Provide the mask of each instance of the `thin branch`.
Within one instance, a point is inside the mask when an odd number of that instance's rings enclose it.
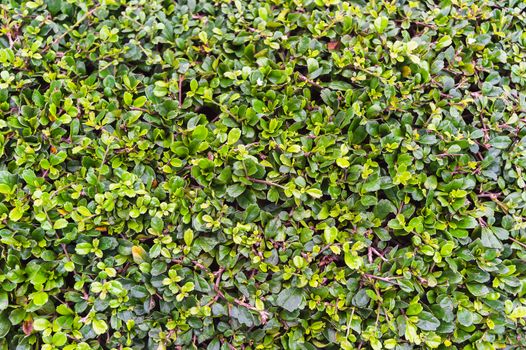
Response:
[[[65,36],[69,34],[81,24],[86,19],[93,14],[96,10],[100,8],[100,5],[98,5],[93,8],[87,12],[76,22],[63,33],[59,36],[49,45],[43,48],[42,52],[46,52],[50,47],[59,43]]]
[[[373,247],[368,247],[371,249],[372,253],[374,253],[376,255],[385,262],[389,262],[388,261],[384,256],[382,253],[378,252],[378,250],[377,250]]]
[[[277,183],[272,182],[264,180],[254,178],[250,177],[247,177],[247,179],[253,182],[264,184],[271,186],[274,186],[284,189],[286,188],[284,186]]]
[[[323,87],[314,81],[308,78],[302,74],[300,73],[298,73],[300,80],[301,80],[319,89],[323,89]]]
[[[200,263],[196,260],[194,260],[192,261],[194,265],[202,270],[209,271],[209,269],[205,266]]]
[[[501,193],[495,193],[486,192],[476,195],[480,198],[483,198],[498,199],[499,196],[501,196]]]
[[[214,285],[214,291],[216,292],[216,296],[206,305],[208,306],[214,303],[220,298],[222,298],[228,301],[224,294],[219,287],[222,275],[226,268],[221,267],[218,271],[214,272],[216,279]],[[258,312],[260,316],[262,324],[264,324],[268,321],[269,313],[263,310],[259,310],[254,306],[250,304],[238,299],[234,299],[235,303],[248,309]]]
[[[394,277],[383,277],[370,274],[363,274],[364,277],[367,277],[373,279],[379,280],[390,283],[396,283],[396,282],[392,280],[396,278]]]
[[[450,156],[454,157],[455,156],[462,156],[465,154],[449,153],[443,153],[441,154],[435,154],[436,157],[440,157],[441,158]]]
[[[514,238],[510,237],[509,239],[515,243],[519,245],[523,248],[526,248],[526,244]]]
[[[179,98],[179,106],[181,109],[183,102],[183,88],[184,75],[180,75],[179,78],[179,90],[178,94]]]

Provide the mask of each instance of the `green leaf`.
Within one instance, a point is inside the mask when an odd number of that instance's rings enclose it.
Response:
[[[50,322],[47,319],[43,318],[36,318],[33,322],[33,328],[37,331],[43,331],[48,328],[52,326]]]
[[[478,222],[477,222],[476,218],[468,216],[466,217],[464,217],[456,223],[457,228],[466,229],[472,229],[478,226]]]
[[[7,194],[11,193],[11,192],[15,186],[17,181],[17,176],[10,173],[11,172],[5,171],[0,171],[0,194]]]
[[[443,244],[440,249],[440,254],[442,257],[446,257],[451,255],[455,246],[456,245],[452,242],[447,242]]]
[[[518,306],[520,307],[515,307],[511,313],[509,315],[510,318],[514,320],[526,317],[526,307],[524,306]]]
[[[23,209],[19,207],[15,207],[10,211],[9,216],[9,218],[13,221],[17,221],[21,219],[24,213]]]
[[[125,93],[124,91],[123,97],[124,103],[129,106],[132,104],[133,99],[133,95],[130,93],[126,91]]]
[[[16,325],[22,322],[26,316],[27,314],[25,310],[21,308],[17,309],[12,310],[9,316],[9,319],[12,325]]]
[[[377,32],[381,34],[382,33],[384,32],[387,27],[389,22],[387,17],[383,16],[378,16],[374,21],[374,26]]]
[[[512,142],[510,138],[507,136],[498,136],[490,140],[490,145],[498,149],[507,149],[511,143]]]
[[[152,217],[150,225],[150,226],[152,230],[155,234],[160,234],[163,232],[164,228],[164,221],[160,218],[156,216]]]
[[[338,232],[339,232],[337,228],[333,226],[334,227],[326,227],[324,230],[324,239],[327,244],[332,244],[338,237]]]
[[[91,244],[86,242],[82,242],[84,243],[78,243],[75,248],[75,252],[80,255],[86,255],[90,253],[92,249],[93,248]]]
[[[8,185],[0,183],[0,194],[7,194],[11,193],[12,188],[8,186]]]
[[[0,314],[0,339],[4,339],[9,332],[10,328],[11,328],[11,324],[7,316],[1,313]]]
[[[422,311],[418,316],[419,320],[417,324],[416,323],[417,327],[425,331],[435,331],[440,325],[440,321],[432,314],[428,312],[424,311]]]
[[[104,334],[108,331],[108,327],[107,323],[103,320],[97,319],[93,319],[92,323],[92,327],[95,333],[98,335]]]
[[[245,190],[245,187],[241,185],[237,184],[236,184],[229,186],[226,191],[229,196],[236,198],[243,194]]]
[[[375,206],[373,213],[374,212],[375,217],[379,218],[380,219],[384,219],[390,214],[396,214],[397,210],[397,209],[390,200],[384,199],[381,200],[377,202],[379,203]]]
[[[490,289],[485,285],[484,284],[468,283],[466,286],[470,293],[477,297],[483,297],[490,293]]]
[[[141,96],[137,98],[133,101],[133,106],[137,108],[139,108],[143,107],[147,100],[148,99],[144,96]]]
[[[189,229],[187,229],[184,233],[184,241],[187,246],[191,246],[194,238],[194,234],[193,230]]]
[[[339,167],[344,168],[348,168],[350,165],[350,163],[348,159],[346,158],[337,158],[336,162]]]
[[[149,257],[148,254],[143,247],[136,245],[134,245],[131,250],[133,259],[136,264],[141,264],[144,262],[149,261]]]
[[[289,288],[281,291],[278,295],[276,301],[276,305],[281,307],[290,312],[296,311],[296,310],[301,308],[304,301],[304,296],[303,292],[299,289],[295,288]]]
[[[67,340],[67,337],[65,333],[61,332],[58,332],[54,334],[52,338],[52,342],[55,346],[60,347],[66,344]]]
[[[423,307],[421,304],[417,303],[413,303],[407,308],[406,313],[406,315],[411,316],[417,315],[421,313],[423,309]]]
[[[260,214],[260,209],[258,205],[256,204],[252,204],[248,206],[245,211],[245,216],[244,221],[247,222],[252,222],[256,220]]]
[[[84,206],[79,206],[78,208],[77,206],[77,211],[82,215],[86,217],[90,217],[92,214],[90,210]]]
[[[474,320],[473,315],[469,310],[465,309],[460,309],[457,313],[457,321],[462,325],[466,327],[468,327],[472,325]]]
[[[33,303],[38,306],[41,306],[47,303],[48,299],[48,295],[46,292],[40,291],[42,292],[37,292],[33,293],[31,298],[32,298]]]
[[[199,85],[197,81],[198,80],[192,79],[190,83],[190,85],[191,91],[195,91],[194,92],[198,89]]]
[[[192,139],[198,141],[202,141],[206,139],[208,134],[208,130],[205,126],[201,125],[199,125],[193,130],[192,135]]]
[[[268,80],[272,83],[277,85],[285,83],[287,79],[287,74],[284,72],[286,71],[278,70],[272,70],[268,76]]]
[[[420,338],[418,336],[417,329],[415,325],[409,322],[406,322],[405,333],[404,335],[407,340],[411,343],[418,343],[420,342]]]
[[[228,134],[227,143],[228,144],[230,144],[231,145],[236,143],[240,138],[241,134],[241,130],[237,128],[232,128]]]
[[[452,44],[452,40],[450,36],[448,35],[444,35],[438,40],[437,40],[435,48],[437,50],[441,50],[451,45]]]
[[[8,305],[9,305],[8,294],[5,292],[0,292],[0,311],[7,309]]]
[[[314,188],[309,188],[311,189],[307,189],[306,192],[308,194],[312,197],[315,198],[321,198],[323,196],[323,192],[321,190]]]
[[[327,87],[331,89],[336,90],[345,91],[353,89],[353,85],[347,82],[343,81],[332,81],[328,83]]]
[[[308,73],[311,74],[316,71],[319,67],[318,61],[316,59],[312,58],[308,58],[307,61]]]
[[[503,248],[502,244],[497,237],[496,237],[491,229],[487,227],[483,227],[481,233],[481,241],[483,246],[488,248],[501,249]]]
[[[345,252],[344,259],[345,262],[347,266],[353,270],[356,270],[363,266],[363,261],[362,257],[358,255],[353,251],[348,251],[350,252]]]
[[[56,221],[53,226],[54,229],[61,229],[65,228],[68,224],[68,222],[64,219],[60,219]]]

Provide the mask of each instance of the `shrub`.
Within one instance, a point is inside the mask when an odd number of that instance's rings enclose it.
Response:
[[[371,1],[310,0],[262,1],[64,0],[4,1],[0,8],[2,23],[0,34],[0,344],[3,349],[224,349],[524,349],[526,305],[525,236],[526,98],[525,2],[513,1]]]

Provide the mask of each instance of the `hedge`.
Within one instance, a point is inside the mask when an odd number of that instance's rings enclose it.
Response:
[[[0,11],[0,349],[121,349],[196,349],[219,350],[284,349],[448,349],[479,350],[526,348],[526,182],[526,2],[514,0],[370,1],[313,0],[3,0]]]

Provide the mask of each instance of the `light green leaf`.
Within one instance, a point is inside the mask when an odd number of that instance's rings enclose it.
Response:
[[[37,331],[42,331],[46,329],[47,328],[51,327],[51,324],[47,319],[43,318],[38,318],[33,321],[33,328]]]
[[[65,228],[68,224],[68,222],[64,219],[60,219],[56,221],[53,226],[54,229],[61,229]]]
[[[337,158],[336,162],[339,167],[344,168],[348,168],[350,165],[350,163],[348,159],[346,158]]]
[[[9,304],[8,296],[7,292],[2,291],[1,293],[0,291],[0,311],[7,309],[7,308]]]
[[[235,144],[240,138],[241,134],[241,130],[237,128],[232,128],[228,134],[227,143],[228,144]]]
[[[518,306],[520,307],[515,307],[509,316],[511,319],[515,320],[519,318],[522,318],[526,317],[526,307],[524,306]]]
[[[15,207],[10,211],[9,216],[9,218],[13,221],[17,221],[21,219],[24,213],[23,209],[19,207]]]
[[[106,333],[108,330],[108,326],[106,322],[103,320],[95,319],[92,321],[92,325],[94,332],[98,335],[100,335]]]
[[[194,234],[193,230],[189,229],[187,229],[184,233],[184,241],[187,246],[191,246],[193,241],[194,235]]]
[[[384,32],[388,25],[388,18],[384,16],[378,16],[374,21],[374,26],[377,32],[380,33],[380,34]]]
[[[323,192],[321,190],[314,188],[309,188],[311,189],[307,189],[306,192],[308,194],[312,197],[315,198],[321,198],[323,196]]]
[[[344,259],[345,262],[347,266],[351,268],[352,270],[356,270],[363,266],[363,258],[353,251],[347,251],[349,252],[345,252]]]
[[[46,292],[40,291],[41,292],[36,292],[32,294],[32,300],[35,305],[40,306],[44,305],[48,300],[48,295]]]

